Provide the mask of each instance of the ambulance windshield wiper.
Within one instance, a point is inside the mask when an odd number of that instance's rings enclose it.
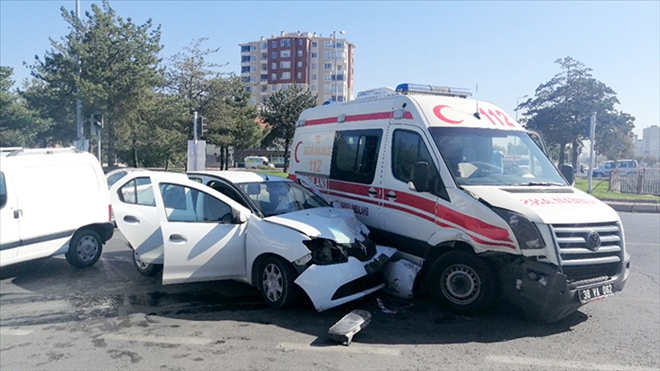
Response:
[[[566,184],[559,183],[555,182],[526,182],[522,183],[518,183],[512,184],[515,186],[565,186]]]

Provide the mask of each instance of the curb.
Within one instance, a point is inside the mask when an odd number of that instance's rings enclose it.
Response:
[[[660,213],[660,204],[650,203],[624,202],[614,202],[602,200],[611,207],[618,212],[646,213]]]

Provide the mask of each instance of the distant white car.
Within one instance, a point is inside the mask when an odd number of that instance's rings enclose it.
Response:
[[[111,187],[111,197],[118,227],[133,248],[137,268],[144,274],[153,274],[163,268],[162,284],[231,279],[244,281],[257,287],[268,305],[274,308],[288,307],[297,300],[299,289],[303,289],[319,312],[362,297],[384,287],[378,273],[396,252],[394,248],[376,245],[367,238],[368,229],[357,220],[352,210],[333,208],[308,189],[287,179],[242,171],[193,172],[189,175],[147,171],[129,173]]]

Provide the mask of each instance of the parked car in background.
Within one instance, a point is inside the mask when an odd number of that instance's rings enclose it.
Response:
[[[5,151],[0,164],[0,267],[30,260],[64,254],[68,262],[77,267],[92,266],[101,256],[104,243],[113,237],[114,227],[110,220],[111,211],[108,191],[99,162],[93,155],[70,148],[46,148],[42,149],[16,149]]]
[[[131,172],[111,187],[111,196],[118,227],[134,250],[136,266],[141,273],[149,275],[162,271],[162,283],[168,284],[230,279],[246,282],[258,288],[267,304],[274,308],[285,308],[295,303],[302,288],[319,312],[362,297],[383,288],[384,284],[378,273],[396,252],[394,248],[377,245],[367,238],[368,229],[355,218],[354,211],[330,207],[323,199],[299,184],[287,179],[242,171],[191,172],[187,175],[159,172]]]
[[[246,169],[257,168],[271,168],[269,169],[275,168],[275,165],[269,162],[268,158],[264,156],[248,156],[244,158],[245,167]]]
[[[638,164],[636,160],[630,159],[625,160],[611,161],[607,161],[603,163],[597,168],[593,170],[593,177],[609,177],[614,170],[615,169],[620,172],[626,172],[624,173],[635,172],[638,170]]]

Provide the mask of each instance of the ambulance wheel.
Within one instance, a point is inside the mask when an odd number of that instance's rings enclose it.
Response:
[[[259,280],[259,288],[265,301],[271,308],[278,309],[286,308],[292,306],[297,300],[298,294],[298,290],[294,281],[296,277],[296,272],[292,265],[278,257],[272,256],[268,256],[263,261],[261,265]]]
[[[133,252],[133,257],[134,265],[139,273],[145,276],[153,276],[157,274],[162,270],[163,266],[162,264],[156,264],[144,262],[140,257],[135,249]]]
[[[461,251],[450,251],[437,259],[433,264],[429,272],[429,289],[433,297],[443,305],[449,308],[454,312],[462,314],[473,314],[483,311],[494,301],[496,287],[491,270],[482,260],[472,253]]]
[[[93,229],[83,229],[76,232],[71,239],[69,243],[69,248],[65,256],[67,261],[72,265],[79,268],[82,268],[90,266],[97,262],[101,255],[103,244],[99,235]]]

